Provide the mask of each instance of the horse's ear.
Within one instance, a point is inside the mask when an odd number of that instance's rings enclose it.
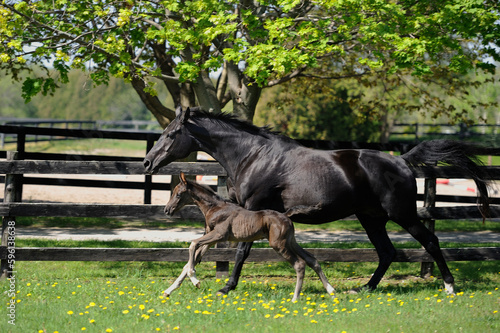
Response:
[[[180,172],[180,176],[179,176],[181,180],[184,184],[187,184],[187,179],[186,181],[185,174],[182,172]]]
[[[190,111],[189,107],[188,107],[183,111],[181,107],[181,109],[179,114],[178,115],[176,110],[176,116],[178,116],[181,123],[182,124],[186,122],[188,120]]]
[[[180,105],[178,105],[175,111],[176,117],[179,117],[182,112],[182,106]]]

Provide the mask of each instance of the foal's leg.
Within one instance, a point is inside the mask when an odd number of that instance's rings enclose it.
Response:
[[[306,264],[314,270],[320,279],[328,294],[333,294],[335,290],[334,289],[329,282],[326,276],[322,270],[321,266],[316,258],[311,254],[305,250],[297,243],[293,233],[289,242],[290,246],[296,254],[304,260],[305,260]]]
[[[173,291],[179,288],[186,277],[188,272],[189,266],[189,264],[186,264],[183,269],[183,270],[180,275],[169,288],[165,290],[163,294],[165,297],[169,297]],[[209,246],[203,246],[198,249],[195,254],[195,261],[197,265],[201,261],[202,257],[206,252],[209,248]]]
[[[187,274],[190,278],[193,284],[198,288],[200,287],[200,281],[196,278],[195,271],[195,253],[198,253],[198,250],[201,249],[202,255],[214,244],[225,239],[226,235],[213,230],[201,237],[195,240],[190,244],[189,251],[189,260],[187,264]]]
[[[218,291],[218,295],[225,295],[230,291],[235,289],[238,283],[238,282],[244,262],[247,259],[251,249],[253,242],[239,242],[238,246],[236,251],[235,262],[231,276],[229,277],[228,281],[224,287]]]
[[[379,258],[379,263],[377,268],[369,281],[369,282],[364,286],[370,290],[374,290],[377,286],[386,272],[396,255],[396,251],[388,235],[385,227],[388,220],[386,217],[371,217],[367,215],[357,214],[358,218],[365,230],[370,240],[375,247]],[[354,293],[359,290],[353,289]]]
[[[438,238],[430,231],[426,228],[416,215],[414,217],[401,220],[395,220],[395,222],[402,226],[406,230],[419,242],[434,259],[441,273],[444,283],[446,292],[449,294],[454,294],[454,278],[449,269],[440,248]]]
[[[302,258],[298,257],[294,251],[290,248],[288,243],[283,240],[277,240],[269,239],[269,245],[279,254],[287,261],[292,265],[296,272],[297,278],[296,285],[293,297],[291,302],[295,302],[299,298],[302,287],[305,274],[305,262]]]

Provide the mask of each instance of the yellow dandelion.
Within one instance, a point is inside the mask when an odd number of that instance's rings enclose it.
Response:
[[[84,331],[86,330],[86,327],[82,327],[81,330]]]
[[[142,303],[140,306],[139,304],[139,309],[142,310],[146,309],[145,308],[145,307]]]
[[[71,311],[67,311],[68,316],[69,315],[72,315],[73,313],[73,311],[69,310]]]
[[[317,323],[317,321],[315,320],[311,320],[311,323]]]
[[[129,312],[129,310],[123,310],[122,313],[124,314],[128,314]]]
[[[108,330],[107,328],[105,332],[109,333],[113,331],[111,328],[108,328]]]

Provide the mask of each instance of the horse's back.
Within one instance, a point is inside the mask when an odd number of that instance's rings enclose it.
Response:
[[[307,213],[294,215],[293,220],[308,223],[322,223],[329,219],[331,221],[364,211],[374,214],[384,214],[391,201],[399,201],[398,196],[409,197],[408,202],[415,201],[416,188],[415,179],[410,169],[401,158],[375,150],[351,149],[328,151],[310,150],[296,155],[301,157],[295,165],[295,170],[289,171],[283,194],[286,210],[296,206],[311,207]]]

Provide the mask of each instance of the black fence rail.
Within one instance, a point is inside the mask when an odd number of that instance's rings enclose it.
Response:
[[[453,138],[462,140],[479,138],[484,139],[486,138],[490,141],[500,144],[498,140],[498,136],[500,133],[500,124],[479,124],[467,125],[463,123],[456,124],[442,123],[431,124],[427,123],[396,123],[391,126],[390,139],[397,140],[405,139],[413,141],[418,141],[424,138],[428,139],[435,138]]]

